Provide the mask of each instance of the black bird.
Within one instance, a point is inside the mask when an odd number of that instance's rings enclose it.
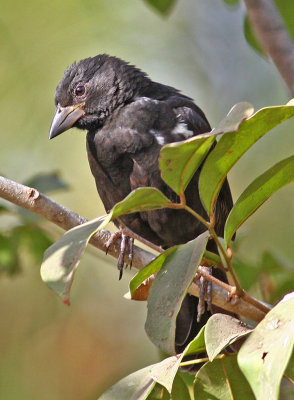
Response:
[[[156,187],[174,202],[179,198],[161,179],[158,161],[161,148],[166,144],[183,140],[202,133],[210,131],[210,126],[204,114],[192,99],[182,94],[177,89],[153,81],[144,73],[135,67],[117,58],[103,54],[92,58],[87,58],[70,66],[65,72],[56,90],[55,99],[56,111],[50,130],[50,140],[73,126],[87,131],[87,149],[90,168],[95,179],[98,192],[107,211],[124,198],[134,189],[144,186]],[[141,212],[123,216],[119,219],[124,225],[137,234],[151,242],[164,248],[184,243],[196,237],[207,229],[201,223],[185,211],[161,209],[148,212]],[[206,322],[211,313],[207,310],[198,323],[196,318],[198,299],[187,294],[177,319],[175,351],[180,352]],[[215,230],[218,235],[222,236],[225,221],[232,206],[232,201],[229,184],[225,181],[218,197],[215,213],[216,219]],[[206,219],[207,215],[200,201],[198,190],[199,169],[192,179],[185,192],[187,204]],[[212,274],[227,282],[225,275],[216,269]],[[209,250],[217,251],[211,240]]]

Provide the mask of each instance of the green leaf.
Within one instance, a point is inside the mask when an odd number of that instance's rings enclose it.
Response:
[[[146,3],[150,5],[150,6],[161,14],[165,16],[166,15],[171,11],[174,6],[176,2],[176,0],[145,0]]]
[[[294,341],[294,322],[293,318],[294,312],[294,293],[291,293],[275,306],[257,326],[243,345],[240,350],[238,356],[238,363],[241,369],[251,386],[257,399],[264,399],[273,400],[278,399],[280,382],[292,354]]]
[[[183,356],[182,354],[174,356],[165,359],[159,363],[153,366],[151,375],[154,381],[155,381],[166,388],[169,393],[171,393],[174,380],[175,377],[179,368],[179,365],[181,360]]]
[[[196,336],[187,346],[183,353],[183,356],[193,355],[194,354],[203,352],[206,349],[204,331],[205,333],[205,326],[203,326]]]
[[[160,270],[164,264],[167,257],[173,253],[177,248],[179,246],[174,246],[169,248],[153,260],[135,275],[131,280],[129,285],[131,296],[139,286],[148,278]],[[218,267],[221,262],[220,256],[208,251],[204,252],[203,260],[208,263],[217,267]]]
[[[43,281],[56,293],[62,298],[65,304],[69,304],[69,294],[73,279],[74,273],[79,263],[81,257],[91,237],[106,224],[103,224],[106,217],[104,216],[76,227],[68,231],[56,242],[45,251],[43,262],[41,266],[41,276]]]
[[[236,356],[228,356],[221,359],[217,359],[212,362],[206,363],[199,371],[196,376],[194,387],[194,395],[196,400],[231,400],[236,399],[256,400],[249,385],[239,368],[237,363]],[[266,396],[261,399],[268,399]]]
[[[120,215],[156,209],[165,208],[173,203],[166,197],[158,189],[151,187],[143,187],[137,189],[133,191],[123,200],[115,205],[112,209],[109,215],[109,220],[113,220],[120,216]]]
[[[215,139],[213,136],[212,137],[199,139],[198,137],[194,137],[183,142],[172,143],[163,147],[160,154],[159,165],[160,163],[161,174],[164,181],[178,194],[180,194],[184,192],[194,174],[201,164]]]
[[[190,342],[182,353],[168,358],[159,363],[154,365],[152,369],[152,376],[155,381],[159,383],[167,389],[170,394],[173,386],[174,379],[182,361],[185,356],[193,355],[197,353],[203,352],[205,350],[204,331],[205,327],[203,326],[194,339]]]
[[[159,384],[156,383],[155,387],[153,389],[149,395],[148,394],[147,400],[170,400],[171,398],[170,394],[168,392],[164,387]]]
[[[213,214],[214,206],[220,189],[226,176],[230,170],[241,157],[255,142],[280,123],[294,116],[294,105],[267,107],[260,110],[241,124],[237,132],[224,135],[219,141],[215,147],[208,156],[206,161],[203,166],[199,181],[199,191],[202,202],[210,216]]]
[[[151,365],[135,372],[122,379],[111,387],[97,399],[100,400],[145,400],[151,392],[155,385],[155,381],[151,378],[151,373],[153,366]]]
[[[135,400],[156,399],[158,390],[154,391],[155,385],[156,382],[165,387],[168,392],[170,393],[175,390],[175,392],[183,391],[185,393],[183,386],[185,382],[180,382],[177,378],[175,379],[183,354],[175,356],[169,357],[158,363],[149,366],[139,370],[122,379],[100,396],[98,400]]]
[[[136,274],[131,280],[129,286],[132,295],[135,291],[146,279],[160,270],[164,264],[168,256],[169,256],[175,251],[178,246],[175,246],[168,249],[161,254],[152,261]]]
[[[294,180],[294,156],[293,156],[281,161],[269,169],[253,181],[240,196],[230,213],[225,224],[225,239],[227,246],[228,246],[231,239],[238,228],[274,193],[281,188]]]
[[[39,174],[31,178],[24,183],[27,186],[35,188],[39,191],[44,193],[63,189],[63,190],[68,189],[68,185],[60,178],[60,176],[59,172],[55,171],[50,173]]]
[[[205,333],[205,337],[206,349],[210,362],[225,348],[237,340],[245,335],[249,334],[252,331],[248,327],[239,320],[231,316],[223,314],[215,314],[211,316],[206,324]]]
[[[178,374],[175,377],[173,384],[171,395],[171,399],[187,400],[191,400],[190,393],[189,395],[189,390],[182,377]]]
[[[215,140],[215,136],[226,133],[236,131],[241,123],[252,114],[253,108],[251,103],[237,103],[229,112],[228,114],[211,132],[191,138],[182,142],[172,143],[167,145],[162,148],[159,161],[162,177],[165,182],[179,195],[183,193],[195,173],[200,166],[210,149]]]
[[[148,311],[145,329],[149,337],[153,343],[167,354],[173,354],[175,351],[174,347],[176,318],[184,298],[193,279],[203,255],[209,235],[207,231],[195,239],[179,247],[167,258],[165,263],[158,273],[151,287],[148,302]]]
[[[288,379],[289,378],[292,382],[293,384],[294,382],[294,359],[293,354],[287,366],[287,368],[285,372],[285,377],[286,375]]]

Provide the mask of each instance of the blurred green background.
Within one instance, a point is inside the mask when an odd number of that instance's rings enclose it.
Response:
[[[265,106],[286,103],[291,97],[273,66],[257,55],[247,44],[243,35],[244,7],[227,7],[222,0],[179,0],[169,18],[162,18],[140,0],[89,0],[63,1],[11,0],[1,4],[0,25],[1,128],[0,143],[0,174],[22,183],[35,174],[58,170],[70,188],[52,195],[54,199],[89,219],[104,214],[88,165],[85,147],[85,133],[73,130],[49,143],[48,132],[54,110],[53,100],[55,89],[66,67],[76,60],[105,52],[129,61],[148,73],[153,79],[178,88],[195,99],[196,103],[202,108],[213,126],[239,101],[251,101],[256,109]],[[40,280],[39,265],[24,251],[19,255],[23,265],[22,273],[12,278],[2,275],[0,283],[0,399],[45,400],[78,400],[96,399],[100,393],[123,376],[158,360],[158,353],[144,332],[146,304],[124,300],[123,295],[128,289],[129,272],[125,273],[123,280],[119,282],[114,260],[93,249],[89,249],[83,259],[76,275],[72,291],[71,305],[68,309]],[[264,250],[274,250],[293,263],[294,209],[293,204],[294,188],[289,186],[277,194],[248,221],[240,233],[238,252],[241,257],[257,262]],[[233,170],[229,178],[235,199],[252,179],[279,160],[292,154],[294,146],[293,121],[289,121],[270,133],[248,152]],[[1,230],[10,228],[16,221],[12,218],[0,219]],[[52,225],[45,224],[53,239],[59,238],[62,232]]]

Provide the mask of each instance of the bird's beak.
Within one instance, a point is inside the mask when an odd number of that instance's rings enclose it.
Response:
[[[75,123],[78,120],[85,115],[84,104],[70,106],[66,107],[62,107],[58,104],[56,108],[56,111],[51,124],[49,136],[49,140],[57,136],[63,132],[71,128]]]

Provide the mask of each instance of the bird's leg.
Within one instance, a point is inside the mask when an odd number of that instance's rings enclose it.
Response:
[[[119,272],[119,281],[122,277],[123,273],[124,261],[126,253],[128,252],[128,256],[130,268],[132,268],[134,239],[130,237],[125,234],[124,233],[122,229],[120,229],[120,230],[112,234],[106,244],[106,255],[108,251],[108,250],[112,244],[113,244],[119,239],[121,239],[120,250],[117,265]]]
[[[198,272],[198,276],[196,276],[196,280],[200,282],[198,284],[200,289],[198,305],[197,310],[197,322],[200,322],[201,317],[205,312],[205,297],[206,299],[207,304],[207,308],[210,312],[211,310],[212,298],[212,283],[209,281],[199,273]],[[205,269],[207,274],[211,275],[212,273],[212,267],[205,266],[201,266],[202,269]]]

